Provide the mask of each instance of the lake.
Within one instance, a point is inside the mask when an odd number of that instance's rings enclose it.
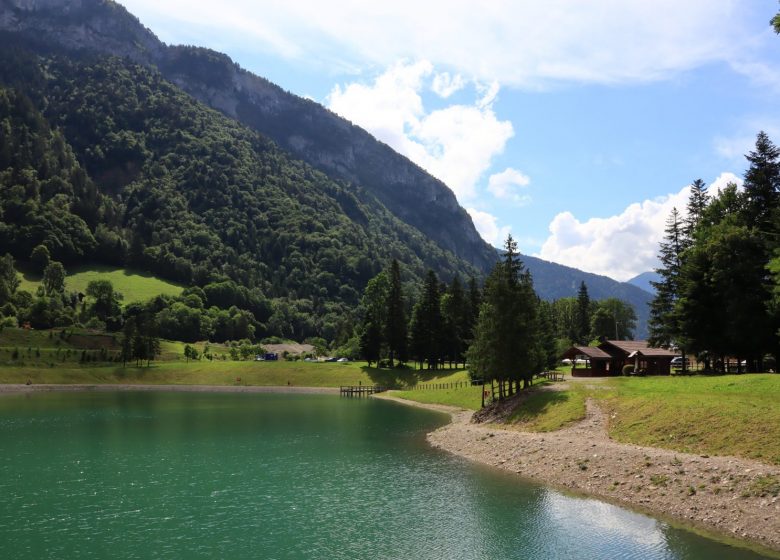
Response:
[[[80,558],[446,559],[611,558],[640,559],[754,559],[762,555],[714,541],[646,516],[595,500],[570,496],[461,459],[428,447],[423,435],[448,420],[444,415],[375,399],[346,399],[325,395],[122,392],[40,393],[0,396],[0,557],[17,559]]]

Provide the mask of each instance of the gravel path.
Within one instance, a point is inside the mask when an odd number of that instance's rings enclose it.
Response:
[[[427,435],[427,439],[433,446],[475,461],[520,474],[556,487],[568,489],[678,520],[740,539],[748,540],[780,552],[780,497],[754,495],[759,485],[769,477],[780,482],[780,468],[753,461],[731,457],[709,457],[614,442],[607,436],[607,418],[593,400],[588,400],[586,419],[565,429],[548,433],[531,433],[471,422],[472,413],[449,407],[433,406],[429,408],[452,413],[453,422]]]

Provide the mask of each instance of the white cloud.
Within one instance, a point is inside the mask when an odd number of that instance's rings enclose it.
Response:
[[[742,189],[744,181],[743,179],[730,172],[722,172],[708,187],[708,194],[714,196],[720,193],[728,184],[733,183],[737,185],[739,189]]]
[[[666,222],[673,208],[677,208],[684,217],[691,186],[687,186],[676,193],[632,204],[619,214],[604,218],[591,218],[584,222],[579,221],[571,212],[558,213],[549,226],[550,235],[543,244],[538,257],[623,281],[656,267],[659,244],[663,237]],[[733,182],[741,186],[742,182],[734,173],[723,172],[708,187],[708,192],[715,194],[729,182]]]
[[[471,208],[466,208],[467,211],[471,217],[477,230],[483,239],[495,247],[500,246],[507,237],[510,232],[510,226],[499,226],[496,217],[486,212]]]
[[[432,90],[441,97],[445,99],[464,88],[467,83],[459,73],[452,77],[448,72],[443,72],[435,74],[432,85]]]
[[[615,0],[522,2],[499,0],[483,3],[465,0],[437,1],[398,0],[381,2],[356,2],[352,0],[332,0],[324,10],[319,0],[224,0],[218,3],[187,0],[126,0],[122,3],[148,23],[159,22],[163,38],[174,36],[183,24],[197,25],[221,42],[259,51],[272,51],[292,59],[330,67],[375,65],[384,68],[401,58],[424,59],[482,81],[498,80],[501,84],[533,88],[561,81],[600,83],[643,82],[667,78],[681,72],[711,63],[725,62],[763,82],[776,82],[778,62],[771,57],[775,43],[768,47],[771,34],[765,21],[761,30],[767,36],[757,39],[755,10],[735,0]]]
[[[414,63],[396,63],[369,84],[355,83],[334,87],[327,100],[330,109],[364,128],[447,184],[462,202],[476,196],[476,184],[491,165],[493,158],[504,150],[506,143],[514,134],[512,123],[498,119],[491,104],[497,94],[497,86],[491,84],[477,93],[481,95],[474,105],[454,104],[441,109],[426,111],[421,94],[431,88],[432,64],[426,61]]]
[[[521,206],[526,205],[531,201],[530,195],[517,192],[519,188],[527,187],[530,183],[530,178],[526,175],[513,168],[508,168],[501,172],[490,176],[487,189],[491,193],[497,198],[507,200]]]
[[[745,156],[752,151],[754,151],[757,137],[757,131],[762,130],[768,134],[772,139],[777,139],[780,135],[780,123],[776,116],[763,116],[761,117],[746,119],[739,127],[739,131],[730,136],[717,136],[713,141],[715,152],[719,155],[740,164],[745,165]]]

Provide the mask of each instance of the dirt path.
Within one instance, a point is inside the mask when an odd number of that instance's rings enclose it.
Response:
[[[503,429],[497,426],[471,423],[471,412],[453,412],[453,422],[429,434],[428,441],[434,446],[473,460],[538,480],[551,485],[603,498],[611,502],[635,507],[738,538],[755,542],[780,552],[780,497],[757,495],[763,481],[780,481],[780,468],[753,461],[729,457],[709,457],[614,442],[607,436],[607,418],[594,401],[588,399],[586,419],[570,427],[552,433],[529,433]]]

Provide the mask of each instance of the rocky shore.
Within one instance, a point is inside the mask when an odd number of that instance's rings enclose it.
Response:
[[[706,530],[753,542],[769,549],[780,551],[780,497],[770,495],[774,484],[780,482],[780,468],[757,462],[733,457],[711,457],[618,443],[607,436],[607,418],[594,401],[588,400],[586,419],[570,427],[551,433],[531,433],[514,430],[494,424],[477,424],[472,422],[473,412],[434,405],[419,405],[451,413],[453,422],[427,435],[427,439],[433,446],[472,460],[521,475],[560,488],[604,499],[608,501],[672,519]]]

